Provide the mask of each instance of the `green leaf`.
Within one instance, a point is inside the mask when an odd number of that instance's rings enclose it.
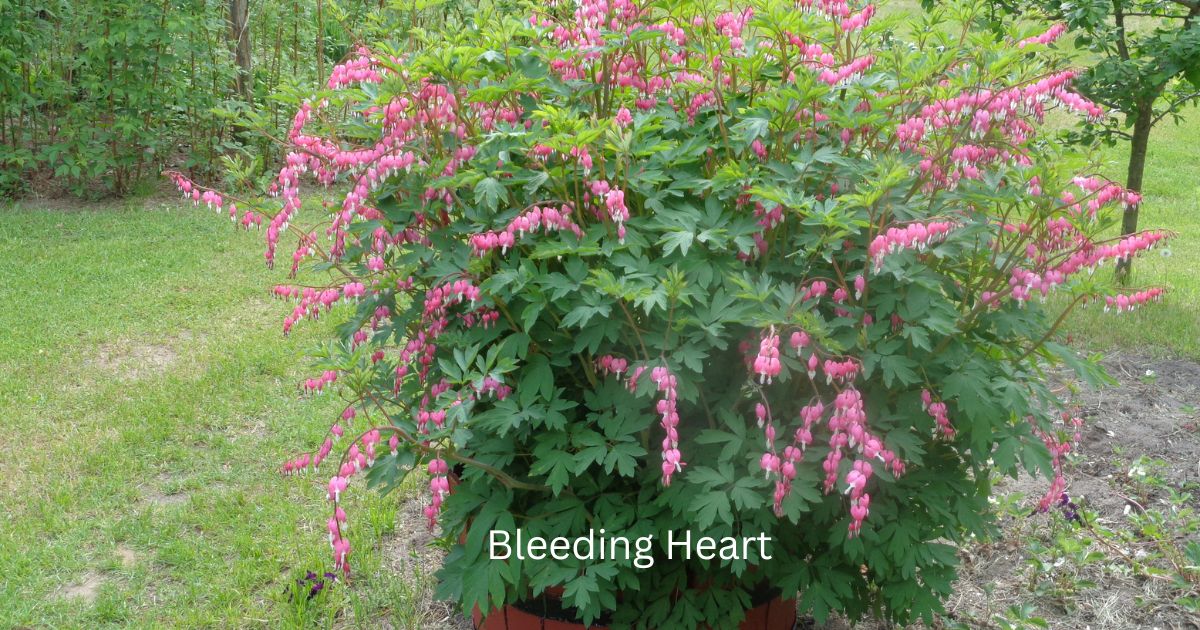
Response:
[[[524,332],[532,331],[538,317],[545,307],[544,303],[538,302],[531,302],[525,306],[521,314],[521,321]]]
[[[1183,72],[1183,76],[1186,81],[1191,84],[1193,88],[1200,90],[1200,63],[1197,63]]]
[[[574,308],[563,317],[562,326],[582,328],[594,317],[598,315],[606,317],[611,313],[611,305],[605,304],[594,306],[585,304],[577,306]]]
[[[605,467],[607,472],[611,472],[615,468],[618,474],[625,477],[634,477],[637,471],[637,458],[647,456],[647,450],[635,443],[629,442],[615,445],[605,460]]]
[[[590,574],[583,574],[570,581],[565,585],[563,594],[564,602],[580,610],[587,610],[593,606],[593,600],[600,592],[595,577]]]
[[[758,479],[742,477],[729,492],[730,499],[739,511],[749,511],[756,510],[762,507],[766,504],[767,500],[763,494],[752,487],[758,483]]]
[[[695,238],[695,233],[687,231],[672,231],[664,235],[657,243],[664,246],[663,251],[664,255],[669,255],[677,249],[686,256]]]
[[[535,171],[530,177],[528,182],[523,187],[524,192],[528,195],[532,195],[548,181],[550,175],[545,171]]]
[[[575,474],[579,475],[584,473],[592,464],[604,462],[608,452],[608,446],[603,436],[589,429],[584,429],[573,438],[574,445],[582,448],[576,453],[576,461]]]
[[[553,399],[554,387],[554,375],[548,360],[545,355],[536,354],[530,357],[520,382],[519,389],[523,391],[528,390],[538,391],[542,399],[548,401]]]
[[[904,385],[911,385],[922,381],[913,368],[919,367],[917,362],[904,356],[896,355],[888,355],[880,358],[884,384],[888,387],[892,387],[897,383]]]
[[[767,137],[769,130],[770,122],[767,118],[749,117],[733,125],[732,130],[737,134],[737,138],[744,144],[749,145],[756,139]]]
[[[729,495],[724,491],[712,491],[698,494],[691,502],[690,509],[695,512],[696,526],[702,530],[712,525],[715,520],[720,519],[723,524],[732,524],[733,520]]]
[[[480,203],[490,211],[494,211],[498,208],[500,199],[506,195],[505,187],[496,179],[492,177],[488,177],[479,181],[474,188],[475,203]]]
[[[533,450],[536,460],[530,469],[533,474],[546,475],[546,482],[556,495],[566,487],[575,468],[575,457],[570,453],[549,448],[543,448],[544,443]],[[472,524],[472,531],[476,526]]]

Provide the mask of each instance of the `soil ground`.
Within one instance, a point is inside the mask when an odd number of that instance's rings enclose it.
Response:
[[[1170,489],[1192,489],[1193,495],[1183,506],[1200,510],[1200,436],[1200,363],[1171,359],[1153,359],[1129,353],[1113,353],[1103,363],[1120,385],[1099,390],[1081,389],[1076,396],[1086,423],[1077,457],[1067,471],[1069,498],[1086,511],[1093,511],[1088,525],[1099,530],[1133,530],[1136,516],[1149,510],[1162,511],[1171,520]],[[1029,511],[1003,519],[1004,535],[999,540],[963,551],[963,571],[947,612],[960,619],[986,620],[1011,606],[1033,603],[1050,628],[1075,629],[1163,628],[1168,629],[1200,628],[1200,618],[1175,604],[1170,580],[1151,579],[1135,574],[1123,556],[1136,559],[1146,556],[1157,544],[1141,537],[1114,543],[1112,548],[1093,544],[1090,550],[1102,552],[1101,558],[1081,565],[1065,557],[1061,565],[1046,571],[1029,542],[1050,540],[1056,533],[1049,514],[1027,516]],[[1045,490],[1045,481],[1024,478],[1004,484],[999,491],[1024,495],[1023,506],[1034,504]],[[1147,474],[1166,481],[1161,487],[1137,482]],[[1078,541],[1096,538],[1087,528],[1076,528]],[[1200,540],[1195,531],[1190,533],[1190,541]]]

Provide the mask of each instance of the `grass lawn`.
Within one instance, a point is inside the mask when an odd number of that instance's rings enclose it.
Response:
[[[382,577],[381,555],[372,549],[395,525],[396,499],[358,490],[349,497],[356,568],[366,588],[336,589],[312,602],[289,603],[286,590],[307,571],[329,567],[324,527],[327,507],[320,477],[282,478],[275,469],[293,450],[315,447],[340,406],[330,397],[302,400],[295,385],[306,374],[304,351],[322,337],[329,322],[299,324],[290,338],[281,337],[280,322],[287,306],[266,297],[270,283],[283,281],[286,271],[267,271],[262,263],[261,233],[241,233],[208,212],[175,203],[132,203],[89,211],[0,208],[0,244],[7,256],[0,270],[0,447],[0,567],[0,627],[94,627],[98,626],[229,627],[328,624],[333,610],[344,610],[343,618],[374,619],[387,613],[395,625],[404,625],[406,584]]]

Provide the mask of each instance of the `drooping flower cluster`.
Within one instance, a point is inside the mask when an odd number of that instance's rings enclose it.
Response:
[[[954,439],[956,432],[949,420],[947,405],[941,401],[934,402],[931,392],[926,388],[921,394],[923,407],[935,421],[938,431],[948,439]]]
[[[799,331],[794,331],[789,338],[789,343],[793,350],[798,354],[811,343],[811,338],[806,331],[801,330]]]
[[[607,375],[614,374],[618,377],[628,369],[628,361],[622,358],[614,357],[611,355],[606,355],[599,357],[596,361],[596,367],[601,373]]]
[[[343,286],[320,289],[313,287],[299,287],[287,285],[277,285],[272,290],[272,296],[283,299],[300,299],[292,311],[283,321],[283,334],[288,334],[294,325],[303,318],[319,319],[322,313],[329,312],[338,302],[355,300],[365,296],[367,292],[365,285],[358,282],[350,282]],[[306,389],[320,389],[317,387],[310,387]],[[372,327],[378,324],[377,320]]]
[[[665,367],[659,366],[651,369],[651,378],[661,396],[656,404],[656,409],[661,417],[661,424],[665,433],[662,445],[662,480],[664,486],[670,486],[673,475],[681,471],[684,464],[679,447],[679,437],[677,428],[680,420],[677,403],[677,378]]]
[[[437,516],[444,500],[450,491],[449,476],[448,478],[449,468],[447,462],[439,457],[428,462],[428,472],[430,476],[429,486],[431,497],[431,503],[424,510],[430,530],[436,526]]]
[[[1105,296],[1105,312],[1112,310],[1118,313],[1131,311],[1149,302],[1160,300],[1165,291],[1158,287],[1149,289],[1128,294],[1120,294],[1116,296]]]
[[[846,478],[847,487],[846,493],[850,495],[850,506],[851,522],[849,526],[851,536],[857,535],[861,531],[862,523],[869,514],[870,496],[865,490],[866,484],[874,473],[870,464],[863,460],[857,460]]]
[[[231,221],[237,223],[239,209],[237,203],[231,201],[227,205],[225,198],[218,192],[200,187],[178,172],[168,171],[167,175],[173,182],[182,194],[185,199],[191,200],[193,204],[198,206],[202,203],[219,213],[225,208]],[[243,228],[257,227],[261,226],[263,219],[262,215],[246,209],[241,216],[240,223]]]
[[[581,239],[583,234],[578,225],[570,218],[571,208],[565,204],[559,207],[533,207],[514,218],[502,232],[489,232],[471,235],[470,242],[477,256],[485,256],[489,251],[499,248],[503,255],[527,234],[535,234],[542,228],[548,233],[566,229]]]
[[[1063,470],[1066,457],[1079,442],[1081,437],[1080,429],[1083,423],[1082,418],[1063,412],[1062,417],[1063,421],[1071,425],[1073,432],[1069,439],[1062,439],[1055,430],[1044,430],[1034,424],[1033,433],[1042,439],[1051,456],[1051,463],[1054,474],[1050,487],[1040,501],[1037,510],[1044,513],[1066,490],[1066,481]]]
[[[780,341],[773,327],[760,343],[758,354],[754,360],[753,371],[759,378],[760,383],[770,383],[775,376],[779,375],[782,369],[780,361],[779,345]]]
[[[742,34],[744,28],[754,13],[752,9],[748,7],[739,12],[730,11],[717,16],[714,22],[714,26],[719,33],[730,39],[730,47],[735,51],[742,50],[745,46]]]
[[[980,180],[988,168],[1007,164],[1026,166],[1034,162],[1030,151],[1022,146],[1035,133],[1030,118],[1040,122],[1048,103],[1058,104],[1097,120],[1105,114],[1100,107],[1067,88],[1075,74],[1071,71],[1061,71],[1027,85],[997,90],[975,90],[938,100],[923,107],[920,114],[909,118],[895,128],[895,138],[901,148],[921,155],[920,169],[930,177],[925,189],[932,191],[938,188],[956,189],[961,180]],[[948,153],[932,149],[921,143],[926,135],[947,128],[955,128],[965,124],[972,143],[956,144]],[[1001,141],[980,143],[993,138]]]
[[[302,453],[284,463],[281,467],[281,472],[285,475],[305,473],[311,470],[317,470],[332,451],[334,440],[343,436],[345,431],[343,424],[335,423],[329,429],[328,434],[318,449],[315,453]],[[355,407],[349,406],[343,412],[341,416],[341,422],[348,425],[356,416]]]
[[[380,83],[383,79],[383,74],[373,55],[366,48],[360,47],[354,57],[347,61],[334,67],[326,85],[331,89],[335,89],[358,83]]]
[[[857,361],[852,358],[839,361],[829,359],[823,362],[822,369],[826,375],[826,384],[836,382],[840,384],[852,381],[857,377],[860,367]]]
[[[870,496],[866,491],[866,486],[874,472],[869,460],[877,459],[897,476],[903,474],[905,467],[902,461],[866,428],[866,415],[859,391],[847,388],[836,396],[832,414],[828,421],[830,451],[821,465],[826,474],[824,488],[826,493],[832,492],[836,486],[843,457],[848,453],[860,455],[863,459],[855,459],[845,477],[846,493],[850,495],[851,535],[857,535],[865,518],[869,513]],[[760,465],[768,478],[775,477],[774,512],[781,517],[784,512],[783,503],[790,494],[798,465],[803,461],[805,451],[814,440],[814,432],[825,413],[825,407],[819,400],[801,409],[800,416],[803,423],[795,432],[793,442],[785,447],[780,458],[774,444],[775,430],[769,419],[765,425],[767,450],[760,459]]]
[[[624,242],[626,231],[624,223],[628,220],[630,214],[625,202],[625,192],[616,188],[611,188],[607,182],[597,181],[592,183],[592,193],[598,196],[603,196],[605,205],[611,218],[617,225],[618,240]]]
[[[348,562],[348,556],[350,552],[350,543],[342,534],[344,523],[337,520],[336,516],[331,518],[328,524],[330,545],[333,553],[335,570],[341,570],[348,575],[350,571],[350,566]],[[340,503],[341,495],[346,489],[348,485],[348,478],[339,475],[331,478],[328,487],[328,499],[336,504]],[[334,508],[340,510],[340,504]]]
[[[833,68],[827,68],[821,71],[819,76],[819,80],[832,86],[838,86],[859,78],[871,67],[874,62],[874,57],[869,55],[855,59],[841,67]],[[842,140],[846,143],[846,138]]]
[[[916,250],[923,253],[931,244],[943,240],[956,227],[955,223],[948,221],[932,221],[927,223],[911,223],[904,227],[896,227],[888,228],[886,232],[875,237],[868,250],[868,255],[873,262],[873,267],[876,272],[882,267],[885,256],[905,250]]]
[[[349,485],[350,478],[365,471],[376,463],[377,455],[377,446],[382,440],[381,430],[373,427],[351,442],[344,454],[340,466],[327,485],[327,500],[333,504],[333,516],[327,523],[330,543],[332,550],[335,569],[343,572],[347,576],[351,575],[348,558],[350,551],[350,542],[345,536],[347,517],[342,505],[342,500]],[[334,437],[343,437],[344,429],[335,423],[330,430],[331,436],[326,439],[317,455],[312,460],[312,468],[316,469],[332,449]],[[309,461],[304,455],[292,463],[291,471],[285,463],[284,474],[305,469]],[[343,421],[348,422],[354,418],[355,414],[353,407],[347,407],[342,416]],[[388,445],[394,451],[398,445],[394,434]]]
[[[868,26],[875,13],[876,9],[874,4],[868,4],[860,11],[852,15],[840,23],[841,30],[849,32],[859,30]]]
[[[1045,32],[1041,34],[1024,39],[1018,42],[1017,46],[1022,49],[1029,45],[1036,44],[1041,44],[1045,45],[1055,42],[1067,29],[1067,25],[1063,23],[1056,23]]]
[[[813,379],[818,369],[826,373],[826,383],[845,387],[834,396],[833,412],[827,423],[830,451],[821,465],[826,475],[824,487],[826,494],[834,490],[842,468],[841,462],[847,453],[855,454],[863,458],[855,460],[845,478],[850,496],[850,535],[857,535],[869,512],[870,496],[864,489],[873,472],[869,460],[878,460],[897,477],[905,472],[905,464],[895,453],[884,446],[883,440],[869,430],[864,404],[860,392],[851,385],[858,376],[860,365],[855,359],[819,361],[817,349],[812,348],[809,358],[809,378]],[[791,491],[797,468],[804,459],[804,454],[814,440],[814,433],[825,414],[826,406],[818,400],[800,409],[801,426],[796,429],[792,443],[784,447],[781,456],[775,444],[776,430],[765,404],[756,404],[756,416],[759,427],[764,429],[767,449],[760,458],[760,466],[768,478],[775,477],[774,512],[782,517],[784,510],[783,504]],[[813,345],[810,337],[805,331],[796,331],[791,335],[790,344],[798,352]],[[761,377],[755,362],[755,375]],[[767,339],[775,336],[772,328]]]
[[[321,393],[324,389],[326,385],[336,382],[338,375],[337,370],[326,370],[319,377],[306,379],[303,384],[302,390],[306,393]]]
[[[847,0],[797,0],[797,4],[801,10],[806,12],[811,11],[819,12],[830,18],[844,18],[850,15],[852,11],[850,4]]]
[[[1037,292],[1044,300],[1053,289],[1067,283],[1073,275],[1086,271],[1089,275],[1108,260],[1119,261],[1152,249],[1169,236],[1166,232],[1147,231],[1120,238],[1111,243],[1096,243],[1064,218],[1048,220],[1045,225],[1045,236],[1039,241],[1030,243],[1026,249],[1026,254],[1032,266],[1041,267],[1039,272],[1023,265],[1014,267],[1009,278],[1009,296],[1018,304],[1025,304]],[[995,304],[997,293],[985,292],[981,294],[982,302]],[[1163,293],[1159,290],[1140,296],[1146,300],[1155,299]],[[1013,229],[1018,232],[1029,232],[1026,226]]]
[[[650,378],[659,394],[659,400],[655,402],[654,407],[659,416],[659,422],[664,432],[662,439],[662,485],[670,487],[673,476],[682,471],[684,466],[683,455],[679,450],[679,393],[677,389],[678,380],[665,366],[650,368]],[[596,361],[596,365],[602,373],[616,374],[618,378],[629,366],[629,362],[606,354]],[[643,366],[636,366],[625,383],[631,391],[637,391],[637,384],[647,368]]]
[[[1112,182],[1096,177],[1080,177],[1073,178],[1073,183],[1090,196],[1087,201],[1087,215],[1094,220],[1098,211],[1107,204],[1116,201],[1122,202],[1126,208],[1136,208],[1141,200],[1141,195],[1135,191],[1127,190]],[[1065,191],[1061,198],[1064,203],[1070,205],[1072,213],[1077,216],[1081,211],[1081,207],[1073,194],[1069,191]]]
[[[792,485],[797,476],[798,465],[803,461],[804,449],[811,440],[811,435],[806,442],[800,442],[797,433],[797,441],[784,447],[781,458],[777,453],[775,442],[776,432],[774,423],[769,419],[766,406],[760,403],[755,406],[759,426],[764,429],[766,449],[760,459],[760,467],[764,470],[767,479],[776,476],[773,497],[773,509],[776,516],[784,516],[783,503],[792,490]]]

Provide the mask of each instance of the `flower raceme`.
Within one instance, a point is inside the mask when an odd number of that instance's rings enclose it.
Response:
[[[447,475],[449,471],[447,463],[443,459],[437,458],[429,461],[428,468],[430,479],[429,486],[432,499],[430,504],[424,509],[430,528],[434,526],[443,501],[450,491],[449,479]]]
[[[773,377],[778,375],[782,369],[779,357],[779,338],[772,327],[770,331],[760,344],[759,352],[754,361],[753,371],[758,375],[761,383],[769,383]]]
[[[1024,48],[1029,45],[1036,44],[1046,45],[1055,42],[1061,35],[1067,31],[1067,25],[1062,23],[1057,23],[1045,32],[1039,35],[1030,37],[1022,40],[1017,43],[1018,48]]]
[[[1105,296],[1105,312],[1112,310],[1118,313],[1131,311],[1144,304],[1161,299],[1164,292],[1162,288],[1153,288],[1129,294],[1122,294],[1115,296]]]
[[[955,431],[948,418],[948,406],[943,402],[934,402],[930,391],[926,389],[921,394],[923,406],[936,423],[938,431],[948,439],[953,439],[955,435]]]
[[[893,227],[875,238],[868,249],[868,254],[872,260],[876,271],[880,269],[886,256],[906,249],[911,250],[923,251],[933,243],[944,240],[947,234],[955,227],[954,223],[946,221],[934,221],[927,223],[913,223],[903,227]]]
[[[489,232],[472,235],[470,242],[477,256],[483,257],[492,250],[499,248],[503,255],[528,233],[534,234],[542,230],[549,232],[567,230],[582,238],[581,229],[570,219],[571,208],[565,205],[556,208],[552,207],[540,208],[535,206],[514,219],[503,232]]]
[[[661,425],[665,433],[662,445],[662,482],[664,486],[669,486],[673,475],[681,471],[683,464],[679,447],[679,437],[677,429],[680,420],[677,404],[677,379],[665,366],[658,366],[651,369],[651,377],[661,397],[656,404],[656,408],[661,417]]]
[[[457,539],[474,507],[488,505],[490,518],[543,526],[528,514],[562,513],[571,523],[607,516],[614,496],[647,498],[617,516],[631,523],[653,507],[655,528],[764,527],[797,544],[796,558],[823,558],[855,592],[923,592],[946,577],[945,554],[919,552],[917,560],[889,554],[984,529],[960,515],[988,512],[972,474],[991,459],[1007,472],[1039,442],[1059,473],[1064,456],[1056,396],[1031,375],[1061,358],[1039,300],[1054,291],[1103,303],[1120,314],[1162,297],[1161,288],[1112,291],[1094,270],[1159,246],[1170,235],[1153,230],[1104,241],[1102,215],[1142,202],[1138,195],[1105,180],[1066,171],[1063,147],[1039,130],[1053,109],[1097,119],[1105,112],[1071,89],[1072,75],[1042,49],[1063,31],[996,40],[968,27],[958,39],[896,47],[870,4],[835,0],[770,0],[710,12],[685,1],[582,0],[539,4],[533,16],[482,31],[431,34],[427,49],[356,48],[319,92],[299,106],[286,135],[284,159],[262,198],[239,199],[169,174],[185,198],[264,232],[267,264],[290,251],[292,278],[311,265],[324,279],[279,285],[271,292],[289,303],[282,330],[324,317],[339,319],[337,337],[319,352],[319,376],[300,383],[306,393],[336,392],[350,401],[313,451],[288,457],[281,470],[292,476],[320,469],[334,516],[327,521],[335,566],[349,572],[345,492],[363,476],[386,485],[415,469],[429,476],[427,521]],[[615,569],[595,586],[610,596],[618,582],[640,586],[628,595],[699,606],[659,588],[674,581]],[[759,578],[790,585],[827,581],[800,562],[760,565]],[[484,610],[517,597],[528,584],[503,577],[477,602],[464,591],[453,595]],[[489,569],[472,559],[447,561],[459,584]],[[897,595],[881,607],[901,621],[924,604]],[[720,584],[743,584],[723,567],[711,571]],[[871,608],[840,600],[839,608],[857,614]],[[913,544],[883,544],[880,536],[899,536]],[[601,596],[576,606],[597,613]],[[817,541],[803,531],[837,531]]]

